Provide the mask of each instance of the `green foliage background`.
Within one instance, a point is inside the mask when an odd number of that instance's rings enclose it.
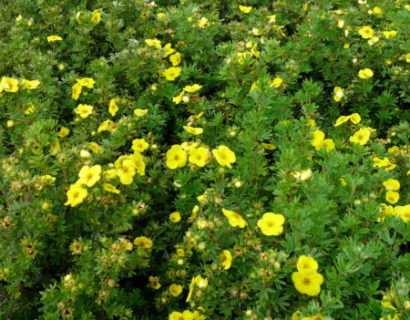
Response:
[[[392,215],[378,223],[380,203],[386,203],[383,181],[393,177],[401,182],[399,206],[409,204],[410,136],[409,55],[410,13],[405,1],[369,0],[364,5],[354,1],[220,1],[216,0],[186,1],[98,0],[94,1],[20,0],[4,2],[0,8],[0,76],[41,80],[39,89],[0,93],[0,153],[2,164],[0,175],[0,313],[1,319],[165,319],[173,311],[194,310],[201,305],[208,319],[289,319],[299,309],[304,317],[320,314],[327,319],[373,319],[396,314],[402,319],[408,318],[410,281],[409,223]],[[100,186],[92,188],[85,202],[74,208],[64,206],[68,186],[76,181],[79,169],[86,164],[101,164],[106,170],[119,156],[130,153],[132,139],[145,138],[152,146],[145,152],[146,174],[127,186],[119,186],[121,195],[109,194]],[[196,140],[212,148],[225,144],[235,152],[237,160],[232,169],[222,168],[213,160],[204,169],[191,165],[172,171],[165,166],[165,152],[174,144]],[[296,291],[290,278],[299,255],[314,256],[325,279],[319,297],[307,297]],[[166,81],[159,73],[171,65],[160,51],[146,45],[144,40],[157,38],[182,54],[182,74],[174,82]],[[264,212],[281,212],[286,218],[284,233],[277,237],[265,237],[255,225]],[[335,142],[335,150],[315,150],[311,144],[311,120]],[[134,248],[131,252],[111,250],[120,238],[131,240],[143,235],[153,240],[153,249]],[[110,99],[119,97],[119,111],[113,120],[118,126],[114,132],[96,132],[101,122],[112,118],[107,110]],[[81,77],[90,77],[97,81],[93,90],[85,89],[79,101],[71,99],[71,86]],[[185,302],[192,277],[200,274],[209,280],[208,287],[194,296],[192,303]],[[221,208],[239,211],[249,224],[244,230],[231,227],[221,212]],[[376,129],[366,146],[349,143],[349,138],[360,126]],[[176,104],[171,100],[187,85],[196,83],[204,87],[186,103]],[[182,130],[189,116],[205,112],[195,125],[205,130],[198,139]],[[378,32],[379,41],[371,45],[359,35],[358,28],[368,25]],[[73,109],[80,103],[94,105],[95,114],[85,119],[76,118]],[[333,127],[337,117],[359,112],[363,122]],[[374,167],[373,157],[387,157],[398,166],[390,172]],[[104,151],[83,160],[79,152],[91,142],[97,142]],[[232,268],[225,271],[220,267],[219,254],[226,249],[233,253]],[[300,182],[292,174],[309,168],[313,171],[311,180]],[[173,283],[183,284],[184,292],[176,298],[169,295],[168,286]],[[47,174],[57,178],[54,184],[39,187],[37,177]],[[260,56],[248,56],[239,64],[237,52],[249,52],[255,44]],[[365,67],[374,70],[374,77],[365,81],[356,75]],[[344,88],[345,96],[339,103],[333,100],[333,89],[338,86]],[[395,310],[380,306],[383,296],[390,293]],[[149,286],[148,276],[158,276],[162,287],[156,290]],[[182,222],[174,224],[169,219],[170,212],[181,212]],[[74,242],[88,249],[76,256],[70,248]],[[93,11],[101,8],[101,23],[89,21]],[[284,80],[279,89],[268,86],[275,76]],[[144,118],[134,117],[134,108],[150,110]],[[58,132],[63,125],[71,130],[70,136],[59,138]],[[397,36],[386,40],[381,31],[397,30]],[[208,191],[208,204],[199,204],[197,197]],[[59,34],[64,40],[48,43],[46,37]],[[238,5],[253,6],[249,15],[240,11]],[[368,14],[376,5],[384,10],[381,15]],[[200,205],[197,218],[190,218],[194,205]],[[203,16],[209,21],[203,29],[197,25]],[[260,143],[274,144],[276,150],[266,150]],[[207,220],[207,228],[198,227],[197,219]],[[177,247],[186,251],[183,258],[175,256]],[[35,106],[34,112],[26,114],[27,102]],[[58,140],[60,147],[56,153],[51,146]],[[392,145],[400,149],[395,153],[387,151]],[[344,20],[343,28],[338,27],[338,20]],[[254,82],[260,89],[249,90]]]

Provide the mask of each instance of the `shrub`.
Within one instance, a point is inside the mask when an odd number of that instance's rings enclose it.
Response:
[[[217,1],[91,1],[81,2],[46,0],[36,2],[21,0],[5,4],[0,10],[0,106],[1,204],[0,209],[0,316],[5,319],[293,319],[407,319],[410,307],[409,205],[410,146],[409,76],[410,48],[408,43],[410,7],[402,1]]]

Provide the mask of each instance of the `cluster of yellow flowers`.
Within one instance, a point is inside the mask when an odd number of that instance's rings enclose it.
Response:
[[[380,206],[380,210],[381,216],[376,220],[379,222],[384,220],[386,216],[393,216],[400,217],[403,221],[407,223],[410,219],[410,204],[402,206],[398,205],[393,207],[393,206],[382,203]],[[387,202],[391,204],[395,204],[399,201],[400,197],[399,191],[400,189],[400,182],[395,179],[389,179],[382,182],[386,192],[385,198]]]
[[[194,93],[198,91],[202,88],[202,86],[198,84],[192,84],[194,85],[189,85],[185,86],[181,92],[176,96],[172,98],[172,101],[176,104],[181,104],[179,103],[184,102],[186,103],[190,101],[190,97],[185,93]]]
[[[316,130],[310,133],[313,135],[313,139],[311,143],[313,147],[317,150],[324,148],[329,151],[335,149],[335,145],[333,140],[331,139],[325,139],[325,134],[323,131],[319,130]]]
[[[81,79],[77,79],[75,84],[72,87],[72,98],[77,101],[82,91],[83,87],[86,87],[90,89],[94,88],[95,81],[91,78],[79,78]]]
[[[311,296],[315,296],[320,293],[321,287],[320,287],[324,280],[323,276],[317,272],[318,264],[316,260],[312,257],[301,255],[297,262],[297,272],[292,272],[292,280],[298,292]]]
[[[198,143],[186,143],[186,142],[181,145],[174,145],[167,151],[166,156],[166,164],[169,169],[174,169],[184,167],[188,161],[196,166],[203,167],[210,161],[211,157],[211,153],[207,147],[198,147]],[[232,168],[231,164],[236,162],[236,158],[235,153],[226,146],[222,145],[211,151],[216,160],[221,166],[225,166],[229,168]]]
[[[19,80],[13,78],[7,77],[2,77],[0,81],[0,93],[4,91],[6,92],[10,92],[14,93],[18,91],[19,89]],[[40,82],[39,80],[32,80],[22,79],[21,81],[20,79],[20,84],[26,89],[31,90],[35,89],[39,86]]]

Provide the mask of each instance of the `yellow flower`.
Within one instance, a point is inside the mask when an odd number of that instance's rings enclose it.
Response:
[[[92,187],[96,182],[100,180],[101,176],[101,166],[99,165],[95,165],[91,167],[90,167],[86,165],[82,167],[79,173],[79,180],[76,182],[80,184],[84,184],[88,187]]]
[[[61,127],[60,132],[59,130],[58,136],[61,138],[63,138],[69,135],[70,134],[70,130],[66,127]]]
[[[161,288],[161,285],[159,281],[159,277],[150,276],[149,279],[150,284],[154,290],[155,288],[156,290]]]
[[[78,100],[79,97],[82,91],[82,87],[81,84],[77,83],[75,83],[72,87],[72,99],[77,100]]]
[[[24,88],[28,89],[30,90],[35,89],[39,86],[40,82],[39,80],[31,80],[23,79],[21,82]]]
[[[250,6],[245,6],[239,5],[239,7],[240,11],[247,14],[248,13],[252,10],[252,7]]]
[[[340,87],[335,87],[334,90],[334,95],[333,99],[337,102],[338,102],[343,98],[344,94],[344,90]]]
[[[283,224],[285,220],[284,216],[281,214],[277,214],[270,212],[268,212],[263,215],[261,219],[258,220],[257,224],[263,234],[267,236],[275,236],[280,235],[283,231]]]
[[[395,206],[394,209],[394,213],[397,217],[398,215],[406,224],[410,219],[410,204],[408,204],[404,206]]]
[[[364,26],[358,30],[358,33],[363,37],[361,38],[368,39],[373,38],[375,35],[375,31],[369,26]]]
[[[83,200],[87,197],[88,193],[87,190],[80,185],[78,184],[72,184],[67,192],[67,201],[63,204],[65,205],[69,205],[72,207],[74,207],[78,205],[83,202]]]
[[[79,104],[75,110],[74,108],[74,112],[80,116],[82,118],[86,118],[91,114],[93,113],[93,106],[85,104]]]
[[[193,93],[200,90],[202,87],[201,85],[197,84],[192,84],[194,85],[189,85],[184,87],[183,90],[189,93]]]
[[[148,113],[148,109],[140,109],[138,108],[134,110],[134,115],[138,117],[143,117]]]
[[[405,57],[406,62],[409,63],[410,63],[410,53],[407,53]]]
[[[169,316],[169,320],[194,320],[192,312],[185,310],[185,311],[181,313],[182,312],[175,312],[177,311],[172,312]]]
[[[372,70],[368,68],[367,68],[360,70],[358,74],[358,76],[362,79],[367,79],[372,78],[374,74]]]
[[[171,43],[167,43],[164,47],[163,49],[164,51],[164,58],[165,58],[171,54],[175,52],[175,49],[172,48],[172,44]]]
[[[172,54],[169,58],[170,61],[174,67],[179,65],[181,62],[181,54],[179,52],[175,52],[177,53]]]
[[[269,87],[279,88],[283,83],[283,79],[279,77],[276,77],[270,82]]]
[[[333,140],[331,139],[324,139],[321,143],[317,150],[323,148],[324,148],[329,151],[333,150],[335,149],[335,145]]]
[[[180,94],[172,98],[172,101],[176,104],[178,104],[182,102],[185,92],[183,89]]]
[[[336,121],[334,125],[336,127],[341,125],[350,120],[351,116],[340,116]]]
[[[200,17],[202,18],[198,21],[197,26],[199,28],[204,28],[208,26],[209,24],[209,20],[205,17]]]
[[[193,135],[199,135],[203,133],[203,128],[187,126],[183,126],[184,130],[188,133],[192,134]]]
[[[396,166],[394,163],[390,162],[390,160],[386,157],[382,158],[384,159],[377,158],[379,157],[375,157],[372,159],[374,162],[374,163],[373,167],[382,168],[383,168],[387,171],[389,171],[393,170]]]
[[[319,130],[316,130],[310,133],[313,135],[313,139],[311,144],[316,148],[320,148],[321,145],[325,137],[325,133],[323,131]]]
[[[350,120],[353,124],[357,124],[361,122],[361,117],[358,113],[354,113],[350,115]]]
[[[52,42],[57,41],[61,41],[62,39],[62,37],[55,35],[51,35],[53,36],[49,36],[48,35],[47,40],[49,43]]]
[[[182,69],[178,67],[172,67],[167,69],[162,72],[162,76],[165,77],[167,81],[174,81],[181,73]]]
[[[220,258],[222,266],[225,270],[231,269],[230,268],[232,264],[232,255],[229,250],[222,250],[224,251],[220,254]]]
[[[90,89],[94,88],[95,80],[92,79],[94,78],[79,78],[81,79],[77,79],[77,84],[78,82],[81,86],[85,87],[84,86]]]
[[[385,39],[389,39],[395,37],[397,35],[397,31],[393,30],[394,31],[383,31],[383,35],[387,38]]]
[[[320,287],[324,280],[323,276],[319,273],[310,271],[300,271],[292,273],[292,280],[298,292],[311,296],[315,296],[319,294],[321,289]]]
[[[400,184],[398,180],[394,179],[389,179],[383,182],[383,186],[385,187],[387,191],[398,191],[400,188]]]
[[[139,236],[141,237],[136,237],[133,242],[136,246],[146,249],[148,249],[152,248],[153,244],[152,240],[144,236]]]
[[[303,170],[299,172],[296,172],[292,175],[297,179],[295,180],[301,181],[305,181],[311,178],[312,174],[312,170],[309,168],[310,169]]]
[[[105,131],[113,132],[117,127],[115,123],[111,120],[104,120],[100,125],[97,130],[98,133]]]
[[[159,20],[163,20],[166,16],[166,14],[161,12],[162,13],[159,13],[156,15]]]
[[[116,102],[116,99],[112,98],[109,103],[108,111],[111,115],[112,116],[114,117],[117,112],[118,112],[119,108]]]
[[[180,146],[182,145],[174,145],[167,151],[166,156],[166,164],[169,169],[173,169],[180,168],[185,166],[187,161],[187,152]]]
[[[214,149],[213,148],[212,153],[218,163],[222,166],[227,166],[228,168],[232,168],[231,164],[236,162],[236,157],[234,152],[226,146],[222,145],[221,145]]]
[[[120,182],[125,185],[128,185],[132,183],[134,175],[136,174],[135,165],[133,161],[131,160],[125,159],[127,160],[122,161],[122,165],[121,167],[117,169],[117,174],[120,179]]]
[[[378,15],[382,14],[383,12],[383,10],[379,7],[377,6],[373,8],[372,13]]]
[[[172,213],[171,213],[169,217],[170,221],[174,223],[178,223],[181,219],[181,216],[179,212],[177,211]]]
[[[318,264],[316,260],[312,257],[311,257],[303,255],[298,258],[297,266],[297,270],[300,272],[316,272],[318,268]]]
[[[96,24],[100,23],[101,19],[101,13],[97,11],[93,11],[91,17],[91,22],[92,22]]]
[[[263,143],[262,141],[261,145],[264,149],[272,151],[276,149],[278,148],[274,145],[269,143]]]
[[[349,138],[349,141],[353,143],[357,143],[358,144],[363,145],[367,144],[370,138],[371,130],[368,128],[362,128],[360,129],[354,133],[354,135]]]
[[[145,42],[147,45],[147,46],[156,48],[157,49],[161,49],[161,41],[157,39],[146,39]]]
[[[148,149],[149,145],[144,139],[134,139],[132,142],[132,150],[136,152],[142,152]]]
[[[0,92],[4,91],[3,90],[7,92],[17,92],[19,88],[18,85],[18,80],[12,78],[6,77],[2,77],[1,81],[0,82]]]
[[[392,191],[387,191],[386,194],[386,201],[392,204],[393,204],[397,203],[400,197],[400,194],[398,192]]]
[[[105,183],[104,182],[103,187],[105,191],[117,194],[121,193],[119,192],[121,191],[114,186],[108,183]]]
[[[171,284],[169,288],[170,293],[173,297],[177,297],[178,296],[182,293],[183,289],[184,288],[180,285],[176,284]]]
[[[244,228],[247,224],[247,223],[242,217],[239,213],[222,208],[222,211],[225,217],[228,218],[228,221],[231,226],[234,227]]]
[[[202,147],[198,147],[200,148],[191,148],[189,151],[189,162],[194,164],[200,167],[203,167],[209,162],[210,158],[210,153],[208,148]]]

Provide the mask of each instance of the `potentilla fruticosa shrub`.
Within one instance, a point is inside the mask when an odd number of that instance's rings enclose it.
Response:
[[[408,252],[410,209],[410,129],[409,125],[410,5],[403,1],[364,0],[354,1],[141,1],[93,1],[21,0],[4,3],[0,9],[0,318],[5,319],[154,319],[185,320],[220,319],[262,319],[323,320],[364,319],[405,320],[410,312],[410,256]]]

